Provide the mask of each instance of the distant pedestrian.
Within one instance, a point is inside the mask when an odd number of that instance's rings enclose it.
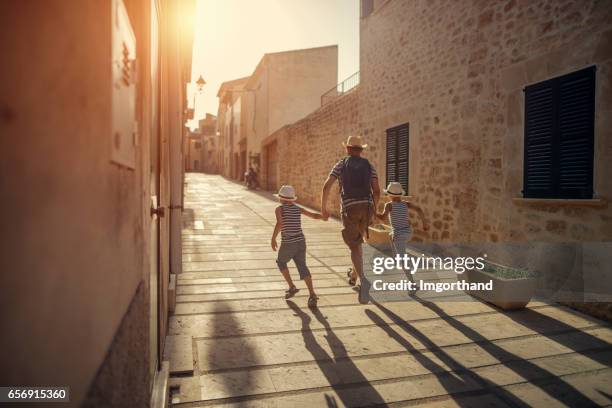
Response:
[[[290,275],[287,263],[291,260],[293,260],[297,268],[301,280],[304,280],[309,291],[308,307],[316,307],[318,298],[314,290],[311,275],[306,263],[306,241],[301,226],[301,215],[305,215],[314,219],[322,219],[321,214],[314,213],[296,205],[295,202],[297,199],[294,188],[289,185],[284,185],[280,189],[277,195],[281,205],[276,208],[275,212],[277,221],[274,230],[271,241],[271,247],[275,252],[277,248],[276,236],[281,232],[281,243],[276,262],[281,272],[289,287],[285,295],[286,299],[293,297],[299,290],[294,284]]]
[[[363,288],[367,281],[363,274],[363,254],[362,245],[373,216],[380,197],[380,190],[376,171],[369,161],[360,156],[367,145],[363,143],[361,136],[349,136],[347,142],[342,144],[346,150],[347,156],[334,165],[323,187],[321,202],[321,212],[324,219],[328,219],[327,202],[331,188],[335,181],[339,180],[341,197],[341,218],[343,226],[342,235],[344,241],[349,248],[353,267],[347,273],[350,285],[355,285],[358,276],[361,282],[361,288],[358,299],[360,303],[368,303],[368,288]]]

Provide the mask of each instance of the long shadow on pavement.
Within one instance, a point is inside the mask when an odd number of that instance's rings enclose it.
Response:
[[[481,390],[480,395],[493,394],[511,406],[522,407],[530,406],[503,389],[496,389],[496,385],[483,378],[455,360],[419,331],[415,329],[397,315],[380,304],[376,302],[374,304],[395,323],[412,336],[418,340],[434,355],[450,369],[454,371],[459,378],[450,373],[443,367],[418,350],[407,340],[391,327],[377,314],[370,310],[366,310],[366,314],[375,324],[383,329],[390,337],[396,341],[412,354],[419,363],[430,372],[436,376],[439,382],[453,398],[458,406],[474,407],[473,401],[469,401],[464,404],[461,398],[462,394],[473,395],[473,391]]]
[[[208,348],[206,357],[212,370],[221,369],[237,365],[242,366],[255,366],[261,364],[261,360],[256,350],[246,342],[240,342],[239,349],[228,343],[226,338],[217,338],[212,345]],[[258,372],[250,370],[244,370],[244,375],[239,377],[233,378],[231,382],[227,380],[221,384],[227,395],[232,396],[236,395],[236,391],[240,391],[240,396],[238,396],[238,402],[233,402],[238,406],[249,406],[249,401],[243,399],[253,391],[257,391],[257,379],[252,376]],[[213,316],[215,316],[210,333],[240,333],[242,329],[239,323],[234,317],[232,313],[215,313],[218,312],[227,312],[228,308],[223,306],[223,302],[216,302]]]
[[[329,383],[341,400],[343,406],[371,406],[386,405],[383,398],[348,356],[346,349],[341,341],[333,331],[326,319],[318,309],[311,309],[314,316],[324,327],[326,332],[326,338],[334,356],[332,356],[318,343],[310,327],[311,317],[297,306],[294,302],[287,300],[288,306],[300,317],[302,324],[301,331],[306,348],[310,352]],[[334,396],[325,395],[328,407],[334,407],[338,406]],[[345,384],[337,384],[344,378],[351,378],[350,388]],[[334,360],[342,358],[341,365]],[[354,389],[359,386],[359,390]]]
[[[527,360],[525,360],[495,344],[470,327],[450,316],[434,303],[416,299],[420,303],[434,312],[450,325],[473,341],[478,343],[481,348],[524,379],[537,378],[529,383],[538,387],[551,397],[564,404],[583,407],[597,406],[597,404],[574,387],[552,373]],[[374,303],[382,312],[407,333],[416,338],[430,350],[435,351],[437,356],[448,365],[461,365],[449,356],[423,334],[390,310],[379,303]],[[464,367],[476,379],[484,386],[489,388],[499,397],[511,405],[528,406],[508,392]],[[378,325],[389,330],[387,323],[373,312],[365,311],[368,315]],[[401,344],[411,346],[401,336],[397,335],[396,340],[403,339]]]
[[[577,353],[585,355],[585,350],[589,351],[594,349],[601,350],[612,350],[612,344],[581,330],[532,309],[525,309],[518,313],[509,312],[504,314],[514,321],[568,348]],[[604,365],[610,366],[611,362],[607,356],[603,354],[596,354],[588,353],[588,357]],[[553,336],[550,334],[559,332],[570,332],[572,336]],[[592,319],[595,325],[601,325],[601,323],[585,315],[584,319]],[[589,347],[583,347],[586,343]],[[582,347],[577,346],[582,343]],[[604,324],[608,327],[611,326]]]

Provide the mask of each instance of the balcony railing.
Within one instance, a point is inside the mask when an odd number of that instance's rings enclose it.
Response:
[[[350,91],[356,87],[360,82],[360,71],[357,72],[338,84],[334,87],[325,93],[321,97],[321,106],[322,106],[330,102],[336,98]]]

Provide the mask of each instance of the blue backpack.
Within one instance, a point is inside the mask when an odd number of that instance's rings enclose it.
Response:
[[[343,168],[341,180],[341,194],[343,198],[354,199],[367,199],[371,197],[371,166],[368,160],[362,157],[348,156],[343,161]]]

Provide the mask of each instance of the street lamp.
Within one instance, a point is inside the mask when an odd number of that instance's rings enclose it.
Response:
[[[190,119],[195,119],[196,101],[196,94],[201,94],[204,86],[206,82],[202,76],[201,74],[196,82],[195,82],[197,86],[197,92],[193,92],[193,117]]]
[[[198,89],[199,92],[201,92],[203,88],[206,83],[206,82],[203,78],[201,74],[196,82]]]

